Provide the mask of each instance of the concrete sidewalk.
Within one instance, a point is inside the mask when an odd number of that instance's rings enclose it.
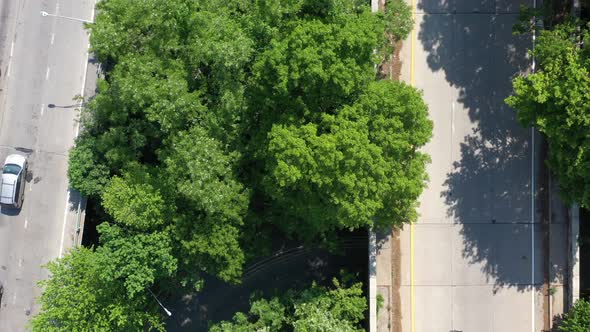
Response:
[[[401,331],[401,313],[402,305],[400,295],[401,269],[400,250],[400,231],[396,230],[389,232],[377,232],[377,253],[376,257],[377,267],[376,275],[377,287],[377,294],[382,300],[382,306],[378,309],[377,316],[377,332]]]

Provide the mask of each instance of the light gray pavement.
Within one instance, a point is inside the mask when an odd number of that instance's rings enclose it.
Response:
[[[40,266],[56,258],[73,245],[77,213],[76,194],[69,194],[66,175],[68,150],[72,146],[77,130],[77,109],[72,97],[81,94],[87,62],[88,35],[80,22],[54,17],[41,17],[40,11],[87,19],[91,19],[95,0],[0,0],[0,67],[2,74],[0,80],[0,161],[11,153],[20,153],[28,156],[30,174],[25,189],[24,203],[21,210],[2,209],[0,215],[0,280],[4,285],[4,293],[0,309],[0,331],[24,331],[28,320],[40,309],[34,299],[42,293],[37,285],[38,281],[47,277],[47,271]]]
[[[454,0],[421,0],[415,4],[415,33],[404,44],[402,52],[402,79],[422,90],[434,124],[434,137],[423,150],[431,155],[432,162],[428,167],[430,183],[420,199],[419,220],[413,227],[413,250],[411,250],[412,231],[406,225],[401,234],[401,284],[399,290],[401,298],[401,330],[414,332],[485,331],[540,331],[547,327],[547,290],[542,287],[547,268],[544,247],[547,243],[541,220],[543,216],[542,201],[539,196],[541,159],[538,135],[520,126],[515,119],[515,113],[502,102],[511,91],[511,78],[518,73],[531,70],[531,60],[527,58],[526,49],[532,45],[531,36],[514,37],[510,30],[517,17],[519,3],[533,4],[527,1]],[[552,239],[560,249],[567,237],[558,234],[564,228],[556,225]],[[561,277],[563,263],[557,256],[552,267],[552,279]]]

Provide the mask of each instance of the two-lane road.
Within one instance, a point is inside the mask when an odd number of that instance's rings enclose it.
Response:
[[[40,16],[41,11],[89,20],[93,14],[94,0],[49,0],[45,1],[25,0],[0,0],[0,93],[0,161],[13,152],[28,156],[30,173],[25,189],[24,203],[20,211],[2,208],[0,216],[0,280],[4,285],[4,293],[0,309],[0,331],[24,331],[28,320],[40,309],[34,299],[41,294],[36,282],[47,277],[47,272],[41,266],[58,257],[74,243],[77,206],[73,206],[68,189],[66,172],[68,152],[78,131],[77,117],[78,111],[72,97],[81,94],[86,76],[88,36],[81,22],[61,18]]]
[[[495,331],[536,332],[547,328],[547,291],[543,288],[546,257],[541,221],[543,217],[539,183],[542,164],[538,136],[532,129],[521,127],[516,120],[516,112],[505,105],[504,100],[511,92],[511,78],[532,69],[532,59],[526,55],[526,49],[532,47],[531,35],[514,36],[511,28],[517,21],[520,4],[535,6],[534,0],[407,0],[414,6],[415,30],[404,46],[402,57],[404,64],[403,79],[422,90],[434,125],[433,138],[424,150],[431,155],[432,162],[428,167],[430,181],[420,200],[419,221],[412,227],[405,227],[401,237],[401,323],[403,331],[419,332],[480,331]]]

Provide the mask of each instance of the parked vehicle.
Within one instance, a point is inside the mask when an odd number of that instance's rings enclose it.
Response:
[[[20,208],[22,206],[27,168],[27,162],[26,157],[16,154],[12,154],[7,157],[4,163],[0,185],[0,205],[16,208]]]

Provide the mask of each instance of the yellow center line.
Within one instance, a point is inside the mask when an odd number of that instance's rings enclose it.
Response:
[[[414,276],[414,227],[413,223],[410,223],[410,288],[411,322],[411,332],[415,332],[415,311]],[[415,37],[415,27],[413,27],[411,31],[410,42],[411,48],[410,71],[410,85],[414,86],[414,71]],[[414,23],[416,18],[415,11],[415,0],[411,0],[412,19]]]

